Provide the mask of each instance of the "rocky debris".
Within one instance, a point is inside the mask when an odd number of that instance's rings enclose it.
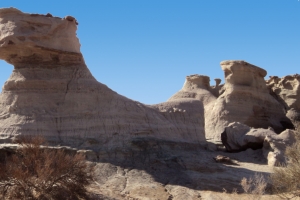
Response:
[[[221,134],[222,142],[226,148],[226,150],[230,152],[234,152],[243,151],[249,148],[253,149],[253,150],[262,148],[266,136],[276,136],[276,133],[271,129],[267,129],[257,128],[259,129],[252,128],[244,124],[237,122],[233,122],[228,125],[225,129],[223,133]]]
[[[117,148],[125,149],[130,146],[135,138],[151,137],[161,140],[184,142],[198,144],[205,142],[203,128],[191,133],[189,127],[192,122],[184,122],[185,113],[181,119],[168,119],[161,112],[120,95],[110,89],[106,86],[96,81],[86,66],[80,50],[80,44],[76,35],[77,23],[75,18],[68,16],[64,18],[51,17],[50,15],[33,15],[24,13],[14,8],[0,9],[0,58],[15,66],[11,76],[4,85],[0,98],[0,143],[13,141],[19,135],[43,135],[51,145],[64,145],[84,149],[90,149],[98,151],[112,151]],[[200,119],[195,119],[196,124]]]
[[[264,78],[266,74],[265,70],[250,64],[244,61],[221,61],[221,67],[225,74],[225,78],[224,93],[219,96],[213,103],[209,104],[209,108],[206,109],[210,111],[205,114],[205,130],[206,138],[217,141],[221,139],[221,134],[224,130],[226,126],[233,122],[239,122],[255,128],[265,128],[272,127],[278,133],[286,128],[283,124],[289,124],[290,122],[285,115],[284,107],[272,96],[269,93]]]
[[[277,135],[272,129],[264,129],[260,128],[258,129],[252,128],[244,124],[237,122],[235,122],[228,125],[225,129],[221,136],[222,142],[226,148],[227,152],[235,152],[244,151],[248,149],[252,149],[254,150],[262,148],[264,157],[268,160],[268,166],[276,166],[285,163],[285,153],[286,147],[291,145],[296,142],[295,138],[296,132],[292,130],[288,129]]]
[[[268,165],[271,166],[276,166],[281,165],[286,163],[285,152],[287,146],[289,146],[293,145],[296,141],[295,137],[296,133],[295,131],[288,129],[277,135],[271,135],[267,136],[264,140],[263,147],[263,154],[268,161]]]
[[[217,155],[217,156],[213,158],[217,163],[222,163],[232,165],[236,165],[236,161],[235,163],[230,157],[221,155]]]
[[[270,90],[271,94],[284,106],[287,112],[287,116],[293,123],[295,127],[299,127],[300,121],[300,77],[299,73],[294,75],[290,75],[280,78],[276,76],[270,76],[270,80],[267,80],[267,85]]]

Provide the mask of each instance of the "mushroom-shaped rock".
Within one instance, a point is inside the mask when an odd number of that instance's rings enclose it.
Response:
[[[263,153],[265,157],[268,161],[268,165],[272,166],[276,166],[280,165],[285,164],[286,161],[285,154],[286,147],[289,146],[293,145],[296,141],[295,137],[296,135],[295,131],[288,129],[277,135],[270,135],[265,138],[263,146]]]
[[[219,97],[224,91],[224,84],[221,84],[220,86],[221,80],[222,79],[217,78],[215,79],[214,79],[216,84],[215,86],[211,86],[210,90],[212,94],[216,97]]]
[[[116,148],[126,148],[134,138],[149,137],[159,140],[166,140],[177,142],[194,143],[198,144],[204,141],[204,137],[193,134],[186,129],[178,129],[174,123],[164,117],[161,113],[138,102],[126,98],[113,91],[106,86],[96,81],[86,66],[80,50],[80,45],[76,35],[77,23],[74,17],[59,18],[48,15],[27,14],[13,8],[0,9],[0,58],[14,65],[13,73],[3,87],[0,97],[0,142],[8,142],[20,135],[42,135],[52,144],[109,151]]]
[[[252,128],[244,124],[237,122],[233,122],[228,125],[225,129],[221,136],[222,140],[222,142],[226,148],[227,151],[232,152],[236,152],[245,150],[249,148],[253,149],[253,150],[262,148],[263,147],[264,139],[268,136],[272,136],[277,134],[271,129],[260,129],[262,128],[256,129]]]
[[[295,127],[300,128],[300,75],[296,74],[294,75],[290,75],[280,78],[276,76],[271,76],[269,80],[267,80],[267,85],[270,89],[272,94],[280,101],[287,111],[287,116],[293,123]]]
[[[274,128],[275,132],[280,132],[285,129],[284,124],[288,124],[290,122],[285,115],[285,111],[283,107],[274,97],[269,94],[264,77],[267,74],[265,70],[250,64],[244,61],[221,61],[221,67],[225,74],[225,83],[224,88],[225,90],[209,108],[210,112],[207,112],[205,116],[205,126],[206,138],[219,141],[221,138],[221,134],[227,125],[233,122],[239,122],[255,128],[268,128],[269,126]]]
[[[193,75],[187,76],[183,87],[181,90],[168,99],[168,102],[175,101],[183,99],[193,99],[201,101],[203,104],[205,106],[215,100],[216,98],[210,91],[210,79],[208,76],[200,75],[194,74],[196,75]]]
[[[214,79],[216,83],[216,87],[218,87],[220,85],[221,81],[221,79],[217,78],[215,79]]]

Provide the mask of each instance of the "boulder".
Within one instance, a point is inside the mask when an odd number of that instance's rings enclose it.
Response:
[[[263,148],[263,153],[264,157],[268,160],[268,165],[271,166],[276,166],[281,165],[286,163],[285,152],[287,146],[289,146],[293,145],[296,141],[295,137],[296,133],[295,131],[288,129],[277,135],[269,135],[264,139]]]
[[[64,18],[54,17],[50,14],[44,15],[23,13],[15,8],[0,9],[0,58],[15,66],[9,79],[5,83],[0,98],[0,143],[12,141],[20,135],[42,135],[48,140],[49,144],[64,145],[84,149],[84,148],[102,151],[126,148],[134,138],[154,138],[158,140],[166,140],[175,142],[199,144],[205,141],[204,133],[200,131],[198,135],[189,131],[188,127],[177,128],[176,120],[169,120],[157,110],[122,96],[113,91],[105,85],[96,81],[88,69],[80,52],[80,43],[76,36],[77,22],[75,18],[68,16]]]
[[[268,136],[273,136],[277,134],[271,129],[267,129],[257,128],[259,129],[252,128],[244,124],[238,122],[234,122],[229,124],[221,135],[222,142],[224,146],[225,146],[227,151],[232,152],[236,152],[243,151],[249,148],[253,149],[254,150],[262,148],[264,143],[264,139]]]
[[[221,134],[228,125],[233,122],[239,122],[254,128],[266,128],[270,127],[274,128],[275,132],[279,133],[286,128],[285,124],[291,124],[285,115],[285,109],[274,97],[270,95],[264,79],[267,73],[264,69],[258,67],[243,61],[221,61],[221,67],[225,74],[225,79],[224,92],[206,109],[210,111],[205,114],[205,128],[206,138],[210,140],[219,141],[221,140]]]
[[[299,73],[294,75],[290,75],[280,78],[276,76],[270,76],[270,80],[267,80],[267,85],[270,90],[271,94],[280,102],[282,103],[282,104],[285,108],[287,112],[286,116],[292,121],[294,126],[300,129],[300,77]]]

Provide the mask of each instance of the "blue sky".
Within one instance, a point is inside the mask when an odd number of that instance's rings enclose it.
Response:
[[[24,12],[45,14],[49,13],[61,17],[68,15],[74,16],[79,22],[77,34],[80,40],[82,52],[85,58],[86,63],[95,78],[120,94],[132,99],[148,104],[163,102],[182,88],[186,75],[197,74],[208,75],[211,79],[211,85],[214,85],[214,78],[224,78],[224,74],[220,67],[219,63],[224,60],[244,60],[267,70],[269,75],[284,76],[290,74],[300,73],[300,0],[173,0],[121,0],[59,1],[11,0],[7,1],[1,0],[0,7],[15,7]],[[0,86],[4,83],[11,73],[13,67],[0,60]]]

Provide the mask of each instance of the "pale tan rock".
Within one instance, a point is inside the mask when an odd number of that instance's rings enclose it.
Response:
[[[15,66],[11,76],[4,85],[0,98],[0,142],[9,142],[19,135],[42,135],[52,144],[106,151],[114,149],[126,149],[134,138],[154,138],[158,140],[164,140],[198,144],[205,141],[203,132],[198,134],[190,133],[188,128],[180,127],[175,124],[176,120],[170,120],[156,110],[122,96],[113,91],[106,86],[96,81],[86,66],[79,48],[80,44],[76,36],[77,23],[75,19],[69,16],[63,19],[46,15],[27,14],[13,8],[0,9],[0,58]]]
[[[215,100],[216,98],[210,91],[210,79],[208,76],[200,75],[194,74],[196,75],[193,75],[187,76],[183,87],[181,90],[168,99],[168,102],[176,100],[185,99],[193,99],[201,101],[205,107],[208,103],[209,103]]]
[[[175,94],[171,97],[166,102],[154,105],[151,107],[155,108],[165,116],[168,120],[173,121],[177,128],[183,131],[187,131],[191,134],[197,135],[197,137],[205,139],[204,128],[204,124],[205,108],[209,103],[214,102],[216,98],[210,91],[210,79],[208,76],[200,75],[193,75],[187,76],[184,84],[182,89]]]
[[[282,124],[283,121],[287,123],[289,121],[286,117],[284,108],[276,99],[269,94],[268,89],[264,80],[264,76],[266,75],[266,71],[256,66],[250,64],[244,61],[224,61],[220,63],[225,75],[224,93],[219,96],[215,102],[206,109],[210,111],[205,116],[205,131],[207,139],[216,140],[220,140],[221,134],[229,123],[236,122],[240,122],[251,127],[260,128],[268,128],[269,126],[273,127],[276,132],[280,132],[285,128]]]
[[[204,109],[203,104],[201,101],[190,98],[191,99],[183,99],[170,101],[150,106],[159,112],[169,121],[173,123],[177,130],[181,132],[187,132],[192,135],[193,135],[200,139],[198,140],[202,145],[205,140],[204,127]]]
[[[276,166],[281,165],[286,163],[285,152],[287,146],[289,146],[293,145],[296,141],[295,137],[296,133],[295,131],[288,129],[277,135],[271,135],[267,136],[264,140],[263,147],[263,154],[268,161],[268,165],[271,166]]]
[[[245,150],[249,148],[254,149],[259,149],[263,147],[264,139],[268,136],[273,136],[277,134],[272,130],[270,129],[264,129],[260,128],[256,129],[250,127],[244,124],[237,122],[233,122],[228,125],[225,129],[221,136],[222,142],[225,146],[227,151],[232,152],[236,152]]]
[[[32,14],[26,14],[14,8],[8,8],[6,9],[1,9],[0,14],[1,21],[0,22],[0,43],[1,53],[0,58],[10,63],[15,65],[23,62],[23,59],[28,59],[24,62],[33,61],[38,61],[43,58],[44,62],[47,60],[50,62],[58,58],[54,55],[48,53],[47,55],[40,53],[40,51],[55,50],[76,53],[80,53],[80,45],[76,33],[77,27],[75,18],[69,16],[63,19],[55,17]]]
[[[300,119],[300,75],[296,74],[294,75],[290,75],[280,78],[276,76],[271,76],[269,80],[267,80],[267,85],[270,89],[272,94],[280,101],[287,111],[287,117],[293,122],[294,126],[298,127],[299,129]]]
[[[211,86],[210,91],[214,96],[219,97],[224,91],[224,84],[219,84],[221,83],[221,79],[217,78],[215,79],[214,79],[216,83],[216,84],[215,86]]]

